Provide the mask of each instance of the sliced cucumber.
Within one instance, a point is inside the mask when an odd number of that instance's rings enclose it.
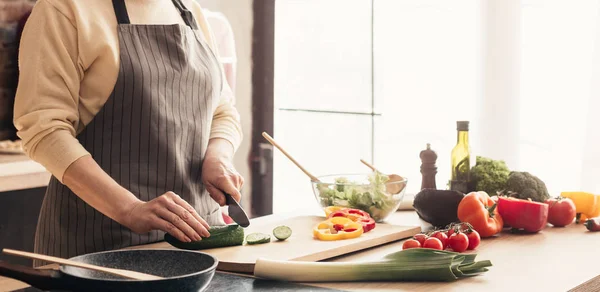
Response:
[[[247,234],[246,241],[248,245],[250,245],[267,243],[271,241],[270,235],[261,233],[252,233],[248,235]]]
[[[287,239],[288,238],[292,235],[292,229],[287,226],[278,226],[273,230],[273,234],[277,239],[282,241]]]

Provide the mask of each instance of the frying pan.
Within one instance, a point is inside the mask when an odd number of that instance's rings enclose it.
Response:
[[[60,266],[59,270],[42,270],[20,265],[10,264],[4,261],[0,261],[0,276],[12,278],[25,282],[34,287],[44,290],[91,291],[204,291],[213,278],[218,262],[216,258],[208,254],[195,251],[168,249],[136,249],[134,250],[120,250],[92,253],[70,258],[72,260],[102,266],[131,270],[161,276],[165,279],[145,281],[126,279],[100,272],[69,266]]]

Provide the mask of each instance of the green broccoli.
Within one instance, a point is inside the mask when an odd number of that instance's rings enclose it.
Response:
[[[528,199],[539,202],[543,202],[550,197],[547,188],[545,184],[542,180],[528,172],[520,172],[512,171],[507,181],[505,190],[509,196],[527,200]]]
[[[491,196],[493,196],[505,189],[506,183],[510,175],[510,171],[505,162],[501,160],[494,160],[489,158],[477,156],[476,159],[476,165],[472,167],[470,175],[471,176],[470,185],[470,191],[484,191]]]

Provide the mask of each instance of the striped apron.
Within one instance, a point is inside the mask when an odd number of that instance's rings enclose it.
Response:
[[[172,190],[193,206],[210,225],[224,225],[219,205],[209,196],[201,182],[201,167],[208,143],[214,109],[218,103],[223,81],[220,68],[216,57],[208,46],[191,12],[185,8],[181,0],[172,0],[187,25],[134,25],[130,24],[124,0],[112,0],[118,22],[118,32],[120,51],[120,66],[117,80],[112,93],[103,107],[94,118],[76,138],[91,154],[93,158],[111,177],[142,200],[148,201]],[[137,234],[89,206],[67,187],[52,176],[45,195],[37,226],[34,251],[38,253],[67,258],[87,253],[116,249],[163,240],[164,232],[154,231],[144,234]],[[45,263],[36,261],[34,267]]]

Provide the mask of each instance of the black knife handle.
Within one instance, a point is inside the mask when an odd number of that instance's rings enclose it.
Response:
[[[224,192],[225,197],[226,199],[226,203],[227,205],[231,205],[237,203],[234,199],[230,194]]]

